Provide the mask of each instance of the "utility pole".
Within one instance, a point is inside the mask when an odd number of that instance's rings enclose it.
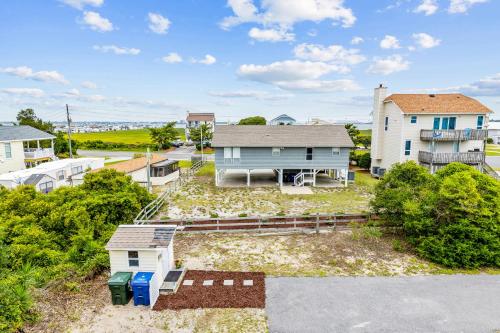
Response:
[[[67,103],[66,105],[67,120],[68,126],[68,132],[69,150],[69,154],[70,158],[73,158],[72,148],[71,137],[71,121],[69,113],[69,108]]]
[[[151,181],[150,176],[150,166],[151,158],[150,149],[148,146],[146,155],[147,159],[147,165],[146,169],[147,175],[147,189],[150,194],[152,191]]]

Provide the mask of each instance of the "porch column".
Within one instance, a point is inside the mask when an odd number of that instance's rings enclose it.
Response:
[[[249,188],[250,184],[250,169],[248,169],[247,172],[247,185]]]
[[[219,184],[219,169],[215,169],[215,186],[218,186]]]
[[[317,186],[316,185],[316,169],[313,169],[313,187]]]
[[[348,185],[348,173],[349,169],[345,169],[345,175],[344,186],[347,187]]]
[[[278,169],[279,177],[279,186],[282,187],[283,185],[283,169]]]

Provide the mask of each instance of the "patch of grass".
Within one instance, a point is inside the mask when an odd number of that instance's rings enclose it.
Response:
[[[358,169],[355,173],[355,184],[359,186],[365,186],[363,187],[373,188],[378,182],[378,180],[372,177],[369,172],[362,171]]]
[[[192,162],[190,161],[183,160],[179,161],[179,167],[182,168],[190,168],[192,166]]]
[[[216,151],[212,148],[207,147],[203,149],[203,153],[206,154],[214,154],[215,152]],[[201,154],[201,150],[197,150],[196,149],[195,154]]]
[[[215,173],[215,164],[212,162],[208,162],[200,168],[196,174],[196,176],[203,177],[214,177]]]
[[[486,155],[489,156],[500,156],[500,145],[496,144],[487,144],[486,147]]]
[[[115,164],[120,163],[124,161],[127,161],[125,160],[115,160],[117,161],[105,162],[104,165],[106,166]]]
[[[129,130],[109,131],[105,132],[85,133],[76,133],[72,134],[72,139],[82,142],[87,141],[100,140],[104,142],[118,143],[133,144],[148,144],[152,143],[149,130],[147,129],[137,129],[133,130]],[[181,140],[185,140],[185,131],[181,128],[176,129]]]

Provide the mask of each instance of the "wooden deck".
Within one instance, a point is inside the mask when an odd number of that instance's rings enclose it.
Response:
[[[458,162],[466,164],[483,164],[485,159],[485,152],[470,152],[448,153],[436,153],[421,151],[419,151],[418,159],[420,163],[431,164],[448,164],[454,162]]]
[[[488,136],[487,130],[480,129],[456,130],[430,130],[422,129],[420,133],[420,139],[423,141],[454,141],[477,140],[486,140]]]

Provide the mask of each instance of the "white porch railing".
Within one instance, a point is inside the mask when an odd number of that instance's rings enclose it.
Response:
[[[25,159],[38,159],[49,158],[53,159],[54,157],[54,150],[51,148],[28,148],[24,150]]]
[[[314,179],[315,173],[313,172],[301,172],[294,176],[294,185],[297,186],[304,186],[305,183],[314,183]]]

